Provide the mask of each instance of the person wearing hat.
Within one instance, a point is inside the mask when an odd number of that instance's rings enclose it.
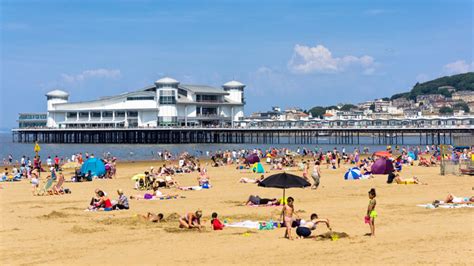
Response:
[[[119,197],[116,204],[114,205],[113,206],[113,210],[124,210],[122,209],[128,210],[129,208],[129,204],[128,199],[124,194],[122,189],[118,189],[117,192],[119,196]]]

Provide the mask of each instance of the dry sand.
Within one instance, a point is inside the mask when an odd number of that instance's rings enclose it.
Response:
[[[347,233],[350,237],[332,241],[310,239],[290,241],[283,238],[284,229],[265,231],[227,228],[222,231],[210,231],[209,226],[210,214],[216,210],[222,219],[234,221],[277,218],[281,208],[236,206],[253,193],[264,197],[281,197],[282,191],[277,189],[261,188],[253,184],[239,184],[238,179],[243,176],[254,177],[258,175],[236,171],[233,166],[214,168],[208,168],[214,188],[207,190],[177,192],[185,197],[174,200],[140,201],[130,201],[131,211],[84,212],[95,188],[102,188],[115,200],[117,188],[123,188],[127,196],[142,193],[133,190],[132,175],[148,169],[151,165],[159,166],[159,162],[141,162],[137,163],[119,163],[118,168],[118,178],[111,180],[97,180],[81,183],[65,183],[73,194],[58,196],[32,196],[29,182],[2,183],[0,191],[0,263],[5,264],[181,264],[333,264],[378,264],[382,263],[409,264],[455,263],[470,264],[474,261],[473,248],[474,209],[426,209],[415,206],[444,198],[448,192],[461,196],[471,196],[473,185],[472,177],[440,176],[438,168],[405,167],[402,173],[403,177],[417,176],[429,185],[386,185],[386,176],[376,176],[374,180],[344,181],[342,177],[347,165],[338,170],[322,169],[321,187],[316,191],[308,189],[290,189],[286,195],[296,198],[295,206],[304,220],[313,212],[318,212],[319,216],[330,220],[333,230]],[[202,208],[207,228],[204,232],[177,229],[176,215]],[[367,191],[373,187],[377,189],[377,202],[376,237],[372,238],[363,235],[370,230],[363,220],[368,202]],[[148,212],[161,212],[170,217],[168,222],[160,224],[146,223],[135,217]],[[196,185],[196,173],[178,175],[177,178],[182,185]],[[313,234],[323,234],[327,232],[325,225],[320,225]],[[173,188],[162,192],[176,192]]]

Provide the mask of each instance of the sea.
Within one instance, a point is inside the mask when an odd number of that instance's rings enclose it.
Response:
[[[43,160],[49,156],[53,157],[57,155],[61,158],[70,158],[72,154],[80,153],[78,152],[93,154],[97,157],[114,156],[123,161],[160,160],[159,152],[168,151],[176,155],[185,152],[198,157],[204,157],[217,151],[251,149],[287,148],[294,151],[304,148],[312,150],[318,150],[327,151],[336,148],[341,151],[344,147],[347,152],[351,152],[358,147],[361,151],[365,146],[372,152],[386,149],[387,145],[374,145],[372,137],[361,137],[359,145],[341,145],[329,144],[329,138],[321,138],[319,144],[53,144],[39,143],[41,150],[39,153]],[[31,158],[34,156],[34,143],[14,143],[12,140],[12,134],[8,132],[2,132],[0,135],[0,159],[5,160],[10,153],[16,161],[24,155]],[[404,146],[407,147],[420,145],[418,137],[405,136],[404,140]],[[286,142],[283,138],[281,142]]]

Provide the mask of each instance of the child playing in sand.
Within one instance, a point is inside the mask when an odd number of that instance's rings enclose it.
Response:
[[[286,228],[284,237],[293,240],[292,236],[291,235],[291,231],[293,219],[294,209],[294,200],[292,197],[288,197],[287,202],[288,203],[284,205],[282,209],[281,217],[283,217],[283,221]]]
[[[211,217],[212,217],[211,223],[213,230],[223,230],[224,226],[218,218],[218,214],[215,212],[213,212]]]
[[[367,223],[369,223],[371,233],[366,235],[375,236],[375,225],[374,223],[377,216],[377,212],[375,210],[376,202],[375,198],[376,196],[376,192],[374,188],[373,188],[368,192],[369,200],[370,198],[369,203],[367,210],[367,213],[365,217],[366,224]]]

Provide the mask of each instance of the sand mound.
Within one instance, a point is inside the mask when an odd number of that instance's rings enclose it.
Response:
[[[96,221],[98,222],[98,223],[109,226],[145,226],[150,225],[156,223],[149,223],[148,221],[137,215],[138,216],[131,217],[119,218],[115,218],[109,217],[103,220]]]
[[[37,218],[44,219],[53,219],[62,218],[66,218],[70,216],[69,214],[63,212],[53,211],[48,214],[40,216]]]
[[[174,212],[173,212],[163,219],[163,222],[177,222],[179,220],[180,216],[178,213]]]
[[[86,228],[76,225],[74,225],[70,230],[70,232],[78,234],[84,234],[93,233],[101,231],[105,231],[105,229],[103,228],[97,228],[99,227],[91,228]]]

